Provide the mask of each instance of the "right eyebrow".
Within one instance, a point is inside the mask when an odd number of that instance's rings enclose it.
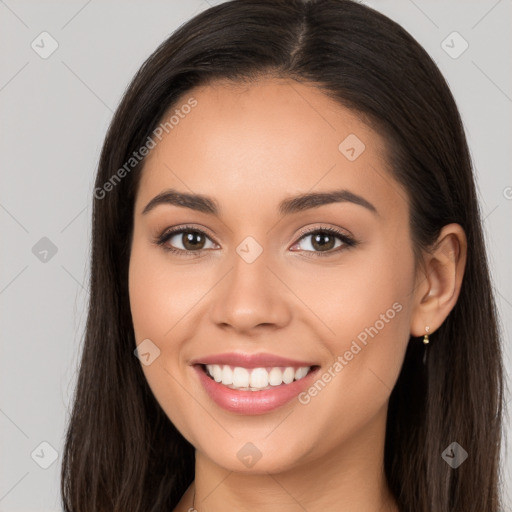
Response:
[[[154,197],[146,206],[142,212],[142,214],[146,214],[158,205],[167,204],[188,208],[201,212],[218,216],[220,210],[215,200],[207,196],[196,194],[191,194],[179,192],[173,189],[168,189]]]

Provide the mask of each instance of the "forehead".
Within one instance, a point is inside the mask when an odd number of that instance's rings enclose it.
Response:
[[[379,134],[362,121],[356,113],[343,106],[313,86],[284,79],[263,79],[251,84],[216,83],[191,89],[180,98],[162,119],[163,123],[173,115],[173,120],[146,160],[139,188],[140,201],[150,199],[168,186],[216,197],[220,203],[228,202],[240,208],[247,206],[247,195],[259,197],[261,201],[278,203],[285,195],[345,187],[358,194],[366,195],[374,204],[388,200],[396,206],[397,199],[404,199],[404,193],[388,172],[385,143]],[[193,108],[183,108],[192,98],[196,102]]]

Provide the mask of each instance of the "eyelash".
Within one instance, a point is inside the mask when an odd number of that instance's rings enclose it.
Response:
[[[298,240],[292,245],[295,245],[309,235],[320,233],[326,233],[337,237],[342,241],[344,245],[328,251],[303,251],[308,253],[312,253],[320,257],[330,256],[348,248],[355,247],[359,243],[337,229],[332,227],[317,227],[317,228],[305,230],[300,233]],[[171,239],[174,235],[187,232],[198,233],[205,236],[211,240],[207,233],[195,227],[184,225],[165,232],[156,239],[154,242],[164,250],[185,257],[198,257],[204,251],[208,251],[208,249],[202,249],[195,251],[187,251],[169,246],[165,245],[167,241]]]

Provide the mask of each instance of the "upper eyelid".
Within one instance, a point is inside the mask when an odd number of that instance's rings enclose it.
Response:
[[[201,228],[190,226],[177,226],[179,227],[164,230],[161,235],[158,236],[159,239],[167,239],[181,233],[186,232],[199,232],[205,235],[213,241],[211,242],[218,243],[213,239],[216,238],[209,234],[208,230],[205,228]]]
[[[162,240],[167,241],[171,238],[184,232],[199,232],[209,238],[213,243],[218,244],[213,236],[211,236],[206,228],[190,226],[184,225],[186,226],[180,226],[166,230],[158,238]],[[311,228],[305,228],[300,231],[294,243],[294,245],[305,237],[310,236],[319,231],[327,231],[331,233],[331,235],[335,236],[341,239],[345,238],[353,240],[353,236],[352,235],[340,232],[342,228],[335,228],[324,226],[318,226]]]

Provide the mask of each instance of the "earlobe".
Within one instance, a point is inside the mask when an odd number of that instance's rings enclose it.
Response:
[[[461,287],[465,268],[467,253],[467,242],[465,233],[461,225],[452,223],[443,227],[431,251],[425,254],[424,264],[420,269],[415,290],[414,309],[411,319],[411,335],[416,337],[434,333],[444,321],[457,302]],[[428,325],[428,333],[425,331]]]

